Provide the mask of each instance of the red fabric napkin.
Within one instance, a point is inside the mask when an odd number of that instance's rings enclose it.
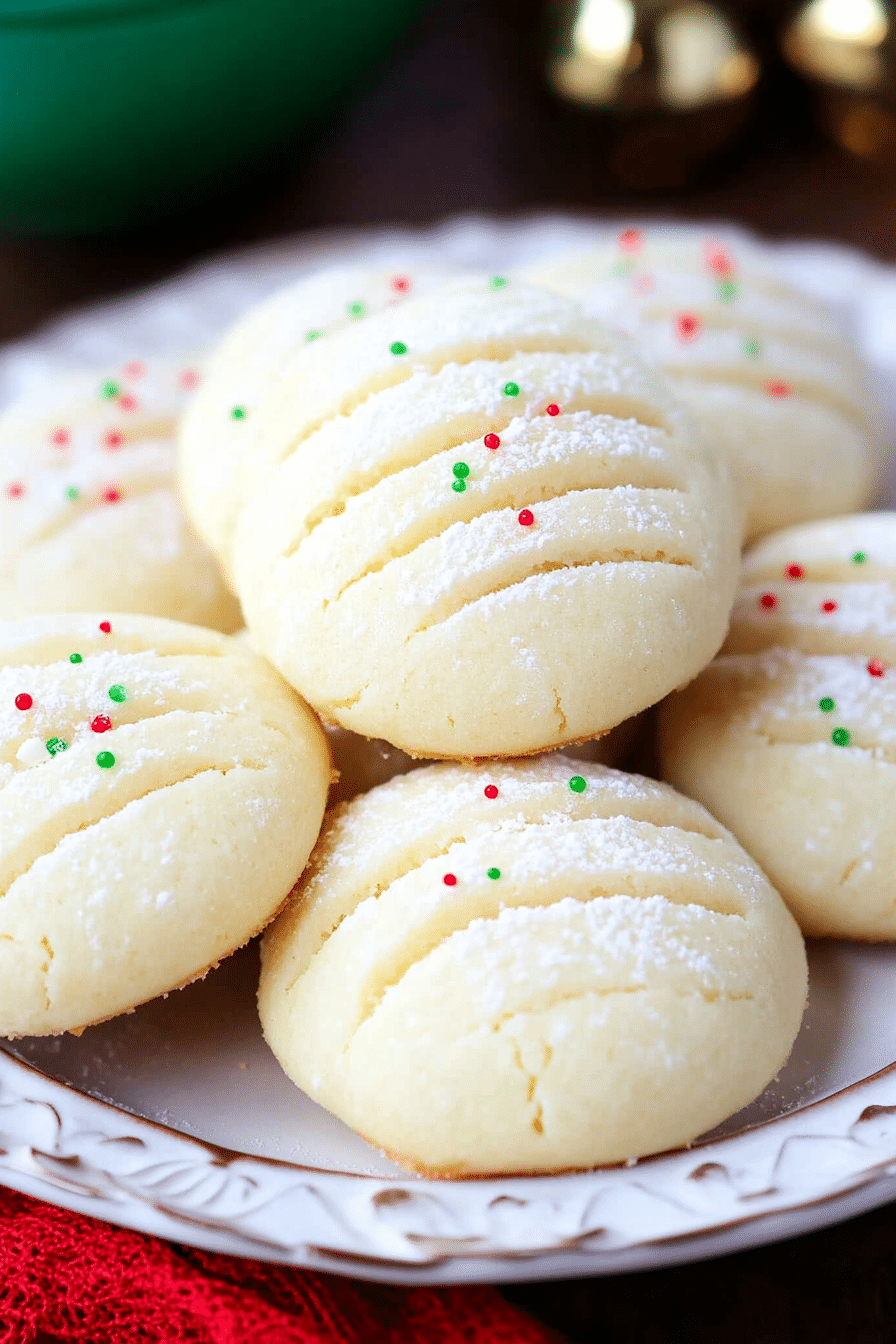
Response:
[[[558,1344],[559,1337],[510,1304],[492,1287],[392,1287],[181,1247],[33,1200],[16,1192],[0,1189],[0,1344],[242,1344]]]

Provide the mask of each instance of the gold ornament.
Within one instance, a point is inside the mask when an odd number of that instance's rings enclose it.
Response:
[[[594,111],[605,128],[609,169],[627,185],[645,188],[671,187],[682,183],[736,136],[747,116],[760,72],[759,62],[726,6],[701,0],[576,0],[558,6],[546,73],[550,86],[563,100]]]

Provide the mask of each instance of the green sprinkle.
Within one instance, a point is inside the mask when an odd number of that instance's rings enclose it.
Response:
[[[614,263],[612,270],[612,274],[617,277],[630,275],[635,267],[635,263],[633,259],[620,259]]]
[[[359,301],[354,301],[349,304],[347,309],[349,316],[356,319],[364,316],[367,310],[365,302]]]
[[[491,880],[496,880],[501,877],[501,873],[500,869],[496,867],[488,868],[487,875]]]
[[[76,501],[80,495],[80,491],[78,487],[74,486],[69,486],[65,492],[65,498],[71,502]]]
[[[115,684],[109,688],[108,694],[110,699],[118,703],[124,703],[127,699],[127,690],[122,684]]]
[[[96,758],[96,764],[103,769],[109,769],[115,765],[115,757],[110,751],[101,751]]]
[[[744,351],[747,357],[755,360],[760,358],[762,353],[762,341],[757,337],[751,336],[745,339],[744,344]]]
[[[46,741],[46,748],[52,757],[68,749],[68,742],[58,737],[54,737]]]
[[[80,664],[83,660],[82,655],[76,652],[70,655],[69,658],[70,663],[75,664]]]
[[[504,395],[511,397],[519,396],[520,390],[519,386],[516,382],[510,381],[504,385],[503,390]]]
[[[718,300],[723,303],[735,301],[737,295],[737,287],[735,283],[729,280],[723,280],[718,283],[716,291]]]
[[[864,564],[867,560],[867,554],[862,551],[856,551],[851,558],[853,563],[858,564]]]
[[[578,794],[584,791],[586,787],[586,781],[583,777],[576,775],[569,780],[569,788]]]
[[[501,289],[507,285],[508,281],[506,277],[499,275],[495,275],[490,278],[489,283],[489,288],[493,290],[497,290]]]
[[[470,468],[465,462],[459,461],[453,465],[453,473],[458,479],[463,479],[469,476],[470,472]]]
[[[100,391],[101,396],[107,399],[112,400],[119,396],[120,392],[120,387],[114,380],[107,380],[102,385]]]
[[[844,747],[848,745],[850,740],[850,732],[846,729],[841,727],[834,730],[831,736],[832,741],[836,746]]]
[[[823,697],[819,702],[819,708],[823,713],[828,713],[834,710],[835,706],[834,700],[830,697]]]
[[[401,356],[407,354],[407,347],[405,343],[401,341],[394,341],[390,347],[390,352],[395,356]]]
[[[247,415],[247,409],[243,406],[234,406],[231,410],[230,415],[233,420],[240,421],[244,420]]]
[[[312,329],[306,332],[305,337],[305,342],[312,342],[318,339],[322,336],[322,332],[316,329]]]
[[[452,488],[455,492],[460,493],[464,492],[466,489],[466,485],[465,481],[461,479],[457,479],[452,484]]]

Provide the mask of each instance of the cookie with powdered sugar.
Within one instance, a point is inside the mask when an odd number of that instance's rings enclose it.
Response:
[[[821,302],[784,280],[767,250],[742,238],[725,238],[701,229],[664,227],[623,230],[614,242],[551,257],[525,268],[522,277],[582,301],[586,311],[627,332],[667,376],[677,395],[691,408],[710,446],[726,455],[734,465],[747,508],[747,536],[753,536],[803,521],[860,509],[874,501],[881,482],[885,453],[881,415],[864,371],[834,316]]]
[[[755,1098],[786,1061],[803,1015],[807,976],[802,939],[790,914],[759,868],[704,809],[654,781],[594,766],[576,771],[573,762],[556,757],[474,766],[435,764],[391,781],[330,813],[301,885],[263,940],[259,1006],[266,1038],[290,1079],[366,1138],[406,1166],[434,1177],[547,1172],[614,1163],[687,1143]]]
[[[185,984],[248,940],[274,916],[300,875],[319,831],[331,774],[326,738],[313,715],[262,659],[225,636],[193,626],[133,615],[54,615],[0,625],[0,1035],[40,1035],[78,1029]]]
[[[0,416],[0,617],[9,618],[53,611],[125,610],[182,620],[230,632],[240,625],[239,605],[226,587],[217,562],[190,525],[174,489],[176,423],[202,376],[196,363],[131,360],[121,368],[67,375],[29,392]]]
[[[896,938],[892,875],[896,866],[896,536],[896,512],[851,516],[789,529],[765,539],[746,555],[741,587],[724,651],[686,690],[668,700],[661,713],[661,753],[665,777],[718,816],[765,869],[808,934],[871,940]]]
[[[414,756],[462,758],[533,753],[598,736],[653,703],[705,665],[722,641],[736,581],[740,529],[725,465],[706,453],[688,416],[634,353],[570,302],[545,290],[472,278],[454,283],[315,343],[283,376],[257,414],[257,434],[273,464],[247,497],[238,523],[234,580],[256,644],[328,722],[389,742]]]

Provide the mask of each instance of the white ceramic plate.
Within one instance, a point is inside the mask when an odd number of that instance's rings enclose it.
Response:
[[[254,1007],[256,949],[242,951],[202,982],[81,1035],[19,1041],[0,1048],[0,1180],[20,1190],[117,1223],[204,1247],[397,1282],[495,1281],[619,1272],[726,1253],[835,1222],[896,1196],[896,948],[823,943],[810,948],[810,1006],[791,1059],[776,1082],[754,1104],[691,1149],[589,1174],[437,1183],[406,1175],[290,1085],[263,1042]],[[173,354],[205,345],[248,304],[313,265],[364,253],[407,266],[433,256],[498,272],[595,234],[594,226],[566,219],[534,219],[511,225],[465,219],[428,234],[371,234],[321,238],[216,262],[143,295],[76,315],[37,338],[0,353],[0,400],[39,383],[61,368],[109,363],[113,368],[134,355]],[[780,249],[790,274],[842,308],[888,392],[896,365],[896,273],[843,249],[796,244]]]

